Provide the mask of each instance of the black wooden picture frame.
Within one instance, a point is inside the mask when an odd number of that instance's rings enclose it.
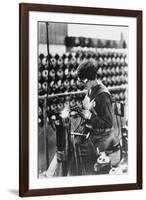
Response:
[[[69,6],[55,5],[35,4],[21,3],[19,6],[19,170],[20,168],[19,177],[19,195],[22,197],[33,196],[67,194],[98,192],[125,190],[129,190],[142,189],[142,11],[136,10],[129,10],[113,9],[101,8],[79,7]],[[137,151],[136,174],[137,174],[136,183],[117,184],[113,185],[112,184],[108,185],[107,184],[103,185],[84,186],[66,187],[55,188],[33,189],[29,189],[29,124],[29,62],[29,11],[49,12],[78,14],[93,15],[113,16],[132,17],[136,18],[137,24],[136,30],[137,34],[136,48],[137,50],[137,61],[136,65],[137,71],[137,96],[135,97],[137,101],[137,114],[136,147]]]

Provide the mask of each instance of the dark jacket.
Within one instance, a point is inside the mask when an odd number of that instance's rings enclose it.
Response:
[[[92,111],[92,114],[90,120],[87,120],[87,124],[93,125],[92,126],[93,128],[98,129],[105,129],[112,128],[113,124],[113,117],[112,106],[112,102],[111,95],[105,86],[102,83],[92,88],[90,94],[88,94],[91,101],[92,100],[94,99],[94,107]]]

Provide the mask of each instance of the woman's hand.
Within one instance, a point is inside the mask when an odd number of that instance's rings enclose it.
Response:
[[[83,101],[83,106],[85,110],[91,110],[94,106],[95,108],[95,103],[94,98],[91,102],[90,99],[88,96],[89,95],[86,95]]]
[[[89,110],[83,110],[82,113],[84,118],[86,119],[90,119],[92,114]]]

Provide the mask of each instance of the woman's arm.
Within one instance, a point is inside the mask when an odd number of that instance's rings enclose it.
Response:
[[[103,128],[103,129],[107,128],[111,128],[113,126],[113,122],[112,105],[111,100],[109,94],[105,93],[101,93],[96,99],[95,97],[95,103],[94,112],[92,112],[90,119],[87,120],[87,124],[89,124],[93,126],[93,128]]]

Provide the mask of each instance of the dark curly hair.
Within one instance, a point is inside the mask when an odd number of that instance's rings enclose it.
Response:
[[[94,61],[89,60],[91,61],[87,60],[89,61],[84,61],[78,66],[77,71],[77,72],[79,79],[83,80],[87,79],[90,80],[95,80],[95,79],[97,75],[97,66],[92,62]]]

